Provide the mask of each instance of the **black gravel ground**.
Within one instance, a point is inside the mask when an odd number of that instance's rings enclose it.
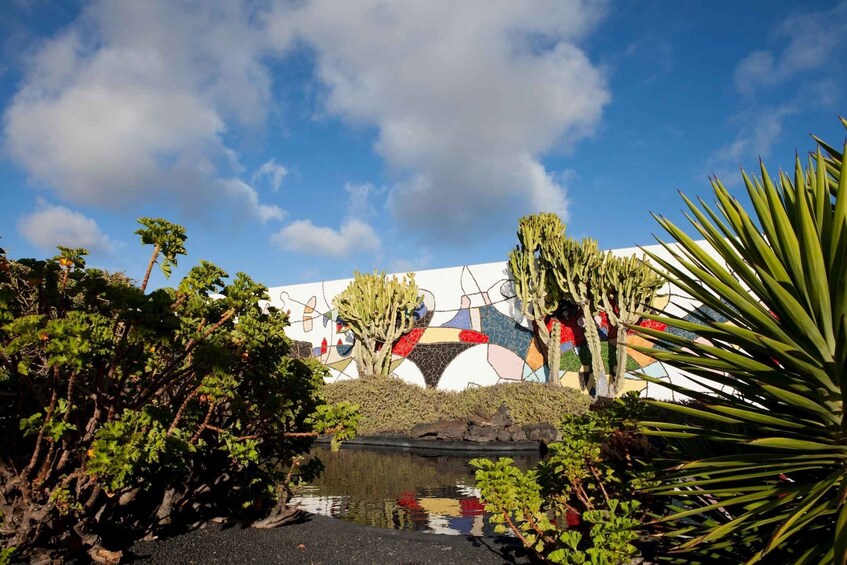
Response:
[[[170,538],[147,542],[140,542],[133,546],[129,562],[148,565],[273,563],[322,565],[341,564],[392,564],[497,565],[505,563],[529,563],[518,547],[503,540],[397,531],[361,525],[321,516],[309,515],[303,521],[273,529],[261,529],[213,526]]]

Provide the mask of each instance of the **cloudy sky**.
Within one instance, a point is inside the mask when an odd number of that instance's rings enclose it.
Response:
[[[649,211],[681,218],[678,192],[709,196],[708,176],[715,173],[741,195],[738,167],[752,169],[761,155],[775,172],[812,148],[809,131],[840,144],[845,135],[835,116],[845,113],[847,2],[748,1],[744,2],[437,0],[174,1],[164,0],[87,2],[8,0],[0,8],[0,240],[11,257],[52,255],[55,244],[89,247],[91,264],[141,277],[147,256],[133,234],[138,216],[161,216],[187,226],[189,257],[180,262],[180,272],[203,257],[233,273],[242,269],[269,286],[348,276],[356,269],[398,271],[502,260],[513,244],[517,217],[537,211],[558,211],[573,237],[593,236],[606,248],[651,243],[656,228]]]

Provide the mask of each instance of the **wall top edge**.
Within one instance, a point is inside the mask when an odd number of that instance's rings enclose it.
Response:
[[[440,272],[445,273],[466,267],[484,269],[491,269],[507,265],[507,259],[502,261],[458,265],[433,269],[426,269],[411,271],[417,276],[435,276]],[[279,285],[269,287],[269,291],[284,289],[294,294],[300,288],[306,289],[322,283],[334,286],[349,284],[353,277],[340,279],[320,280],[295,284]],[[662,255],[668,254],[660,243],[651,245],[635,246],[607,250],[618,256],[622,256],[635,254],[640,256],[645,250]],[[694,242],[704,248],[711,247],[706,240],[698,240]],[[388,276],[402,277],[408,272],[388,273]],[[677,247],[679,243],[674,242],[667,244],[671,247]]]

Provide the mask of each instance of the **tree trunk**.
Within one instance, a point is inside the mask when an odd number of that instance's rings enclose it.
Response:
[[[612,396],[618,396],[624,385],[627,371],[626,368],[627,367],[628,355],[626,351],[626,344],[627,328],[624,326],[620,326],[617,331],[616,346],[616,360],[617,364],[615,374],[614,386],[611,390]]]
[[[595,395],[600,397],[609,395],[609,385],[605,370],[601,353],[600,340],[599,333],[593,316],[587,303],[583,303],[582,309],[586,342],[590,352],[592,361],[592,370],[595,380]]]
[[[357,338],[354,342],[354,348],[353,353],[359,375],[359,378],[365,380],[371,378],[377,378],[375,367],[373,352],[369,350],[369,348]]]
[[[547,361],[549,373],[549,384],[556,386],[560,386],[560,370],[561,348],[561,322],[553,317],[552,326],[552,331],[549,336],[547,346]]]
[[[157,258],[160,251],[159,245],[156,245],[152,253],[151,258],[148,264],[144,278],[140,287],[141,293],[145,292],[152,270]]]

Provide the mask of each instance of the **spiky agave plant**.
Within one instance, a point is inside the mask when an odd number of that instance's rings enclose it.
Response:
[[[692,423],[642,422],[649,433],[675,439],[684,448],[694,442],[713,450],[709,457],[685,461],[671,468],[653,493],[675,499],[666,533],[685,562],[704,560],[738,563],[847,563],[847,421],[844,416],[844,398],[847,385],[847,177],[842,153],[821,142],[805,168],[797,158],[794,179],[783,173],[773,182],[762,164],[760,178],[743,177],[752,205],[751,215],[718,180],[712,181],[718,208],[686,199],[692,224],[720,256],[712,256],[666,218],[656,219],[679,244],[664,246],[677,263],[650,254],[672,283],[719,315],[699,314],[694,322],[672,314],[646,316],[686,331],[693,339],[640,327],[635,329],[665,349],[651,349],[648,354],[689,374],[706,392],[698,392],[671,384],[666,386],[695,400],[695,406],[654,403],[687,416]]]

